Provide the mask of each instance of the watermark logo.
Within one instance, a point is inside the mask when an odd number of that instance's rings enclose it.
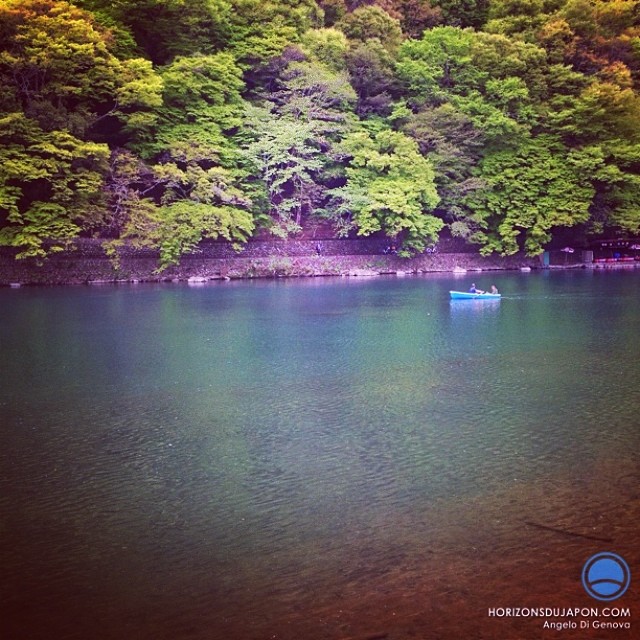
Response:
[[[612,601],[621,597],[628,589],[631,577],[629,568],[625,560],[617,554],[609,552],[600,552],[590,557],[584,565],[582,573],[582,583],[587,593],[592,597],[601,601]]]

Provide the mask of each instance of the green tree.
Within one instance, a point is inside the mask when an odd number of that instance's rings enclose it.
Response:
[[[637,234],[640,230],[640,143],[621,140],[614,140],[584,147],[579,151],[585,156],[597,159],[597,162],[587,163],[583,168],[585,178],[589,179],[595,190],[595,194],[587,227],[592,233],[601,233],[608,228],[620,232]]]
[[[397,72],[410,96],[410,103],[417,109],[449,102],[470,118],[474,125],[486,135],[488,142],[507,143],[515,136],[525,135],[536,122],[538,115],[537,105],[547,90],[546,75],[548,71],[545,51],[534,45],[511,41],[504,36],[472,32],[471,28],[463,30],[452,27],[440,27],[424,33],[422,40],[405,42],[400,51]]]
[[[304,52],[309,60],[321,63],[330,69],[336,71],[343,71],[346,67],[345,57],[348,50],[348,42],[346,37],[342,31],[332,28],[308,30],[303,36],[301,44]]]
[[[421,155],[415,142],[400,132],[385,130],[372,137],[364,132],[353,133],[344,140],[344,149],[351,159],[347,171],[347,183],[333,192],[340,204],[336,211],[356,228],[359,235],[368,235],[383,230],[389,237],[402,239],[404,254],[423,251],[428,243],[435,242],[444,223],[438,218],[428,213],[436,207],[439,199],[435,187],[433,170],[430,162]]]
[[[315,61],[299,61],[295,59],[286,65],[272,81],[272,91],[265,94],[264,106],[250,108],[240,135],[254,180],[264,189],[264,213],[270,215],[272,232],[283,237],[299,232],[306,217],[322,215],[327,198],[326,192],[340,170],[334,146],[352,126],[352,107],[356,97],[345,72],[339,71]]]
[[[101,189],[108,156],[108,149],[105,145],[82,141],[65,131],[44,131],[35,120],[27,118],[19,112],[0,117],[0,219],[4,218],[3,227],[0,231],[0,243],[19,248],[18,257],[44,257],[51,251],[59,251],[82,231],[101,224],[104,208]]]
[[[545,23],[549,17],[544,11],[545,0],[492,0],[489,5],[488,20],[485,26],[485,31],[507,35],[517,34],[529,41],[534,41],[536,33]]]
[[[391,16],[381,8],[375,5],[360,7],[340,20],[335,26],[346,34],[348,39],[355,42],[366,43],[377,40],[389,53],[395,53],[402,41],[403,35],[399,21]]]
[[[98,114],[110,103],[118,85],[119,63],[109,50],[105,33],[98,27],[89,14],[65,2],[54,0],[7,0],[0,8],[0,32],[3,36],[0,42],[0,81],[3,85],[1,109],[6,112],[20,110],[29,118],[37,120],[42,127],[49,130],[65,129],[76,135],[83,136]]]
[[[245,127],[250,134],[245,153],[254,176],[263,183],[267,194],[267,212],[272,218],[271,231],[276,235],[284,238],[300,231],[303,215],[310,213],[321,200],[321,189],[316,181],[316,174],[321,171],[323,164],[320,148],[317,143],[316,130],[313,122],[289,117],[278,117],[269,109],[253,107],[248,110]]]
[[[121,237],[108,243],[112,255],[125,240],[137,245],[159,248],[161,256],[160,269],[178,261],[181,254],[193,251],[201,239],[222,237],[239,243],[245,240],[253,229],[253,202],[241,186],[245,175],[240,166],[240,155],[230,136],[240,126],[245,104],[240,92],[244,86],[241,71],[229,53],[218,53],[205,56],[178,57],[162,69],[163,97],[162,105],[155,110],[156,120],[147,137],[140,137],[133,146],[146,159],[144,165],[132,155],[121,151],[115,154],[107,189],[111,197],[112,208],[117,206],[118,214],[115,224]]]
[[[141,137],[132,145],[146,160],[168,155],[174,159],[188,159],[195,157],[204,161],[225,161],[222,156],[232,154],[230,138],[225,133],[232,132],[240,125],[245,105],[241,92],[244,87],[242,72],[229,53],[218,53],[206,56],[179,57],[161,70],[161,78],[163,87],[162,105],[155,110],[155,126],[143,130]]]
[[[632,89],[605,82],[591,82],[576,95],[565,95],[558,93],[550,99],[548,105],[549,109],[544,123],[549,130],[561,134],[570,145],[588,144],[600,141],[615,139],[637,140],[639,135],[640,98]]]
[[[367,43],[361,43],[351,48],[347,55],[347,64],[351,83],[358,96],[356,111],[361,117],[378,116],[386,117],[391,114],[393,101],[400,95],[400,88],[399,83],[394,73],[394,61],[388,52],[377,40]]]
[[[482,245],[481,254],[497,252],[503,255],[510,255],[524,248],[529,255],[540,254],[551,239],[551,231],[557,227],[570,227],[589,220],[589,212],[595,193],[590,178],[601,164],[602,159],[590,151],[569,150],[557,139],[547,136],[529,140],[516,148],[489,153],[480,163],[479,174],[486,186],[472,192],[466,199],[465,203],[471,211],[470,221],[476,225],[472,240]]]
[[[100,127],[111,119],[111,123],[105,130],[106,135],[115,135],[122,123],[134,130],[153,121],[155,108],[160,105],[161,82],[148,61],[138,58],[121,61],[112,54],[110,34],[97,24],[91,15],[65,2],[54,0],[9,0],[0,10],[0,83],[0,112],[22,111],[28,118],[33,118],[46,130],[65,130],[80,138],[100,137]]]
[[[265,64],[273,57],[281,55],[288,46],[298,43],[302,35],[310,29],[322,27],[322,12],[314,0],[232,0],[231,37],[230,48],[242,67],[255,71],[255,67]]]
[[[142,197],[138,189],[127,189],[119,203],[125,207],[125,219],[119,238],[107,243],[107,252],[116,257],[118,248],[128,241],[134,246],[158,249],[160,254],[159,271],[179,262],[181,255],[195,251],[202,240],[223,238],[234,243],[237,249],[248,239],[254,228],[253,216],[249,210],[251,204],[240,189],[234,185],[234,177],[227,171],[219,167],[204,169],[195,162],[190,162],[183,168],[171,163],[157,165],[154,169],[156,184],[162,187],[163,193],[160,206],[150,199]],[[122,176],[117,176],[122,186]]]
[[[152,175],[152,171],[138,156],[123,148],[117,148],[112,151],[109,160],[109,165],[105,180],[105,191],[108,207],[102,229],[103,235],[111,239],[119,239],[131,217],[139,215],[136,212],[138,208],[155,207],[152,199],[146,197],[148,192],[154,189],[156,185],[155,180],[149,180]],[[107,241],[105,246],[109,247],[111,242]]]
[[[336,71],[325,65],[314,62],[292,62],[283,75],[281,90],[268,97],[278,105],[277,110],[282,115],[290,114],[296,119],[316,122],[317,131],[326,135],[341,129],[340,124],[345,123],[356,97],[345,71]]]

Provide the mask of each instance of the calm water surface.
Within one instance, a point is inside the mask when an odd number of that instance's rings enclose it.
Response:
[[[596,550],[617,550],[639,576],[640,273],[575,271],[542,274],[473,274],[480,287],[496,283],[504,297],[500,303],[449,302],[448,289],[467,288],[471,278],[327,279],[156,286],[0,290],[0,523],[2,575],[0,630],[10,640],[71,639],[202,640],[408,638],[545,638],[540,620],[497,620],[486,615],[489,606],[594,606],[578,581],[582,564]],[[637,583],[622,603],[640,611]]]

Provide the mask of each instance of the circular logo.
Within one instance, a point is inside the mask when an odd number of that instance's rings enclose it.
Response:
[[[603,601],[612,601],[622,596],[629,587],[631,575],[629,568],[625,560],[617,554],[609,552],[600,552],[589,558],[583,567],[582,576],[582,583],[587,593],[595,599]]]

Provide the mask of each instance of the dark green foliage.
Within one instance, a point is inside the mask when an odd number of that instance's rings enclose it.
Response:
[[[426,109],[410,116],[403,126],[403,130],[417,141],[421,153],[430,159],[434,167],[436,184],[441,200],[438,206],[438,211],[446,221],[450,223],[455,234],[468,237],[471,233],[465,222],[467,212],[462,205],[464,198],[471,192],[479,188],[483,183],[474,170],[482,156],[486,142],[486,138],[482,131],[476,128],[469,117],[457,110],[453,105],[447,103],[433,109]]]
[[[489,0],[434,0],[434,5],[440,8],[444,24],[460,27],[472,27],[479,30],[485,23],[488,14]]]
[[[400,95],[400,85],[394,72],[393,59],[379,42],[374,40],[368,43],[358,43],[351,48],[347,55],[346,60],[352,86],[358,95],[357,113],[362,117],[377,115],[385,117],[390,115],[393,102]]]
[[[178,55],[208,54],[222,49],[232,36],[230,20],[233,10],[230,0],[78,0],[74,3],[95,13],[98,21],[113,31],[119,47],[124,55],[142,52],[157,64],[166,64]]]

